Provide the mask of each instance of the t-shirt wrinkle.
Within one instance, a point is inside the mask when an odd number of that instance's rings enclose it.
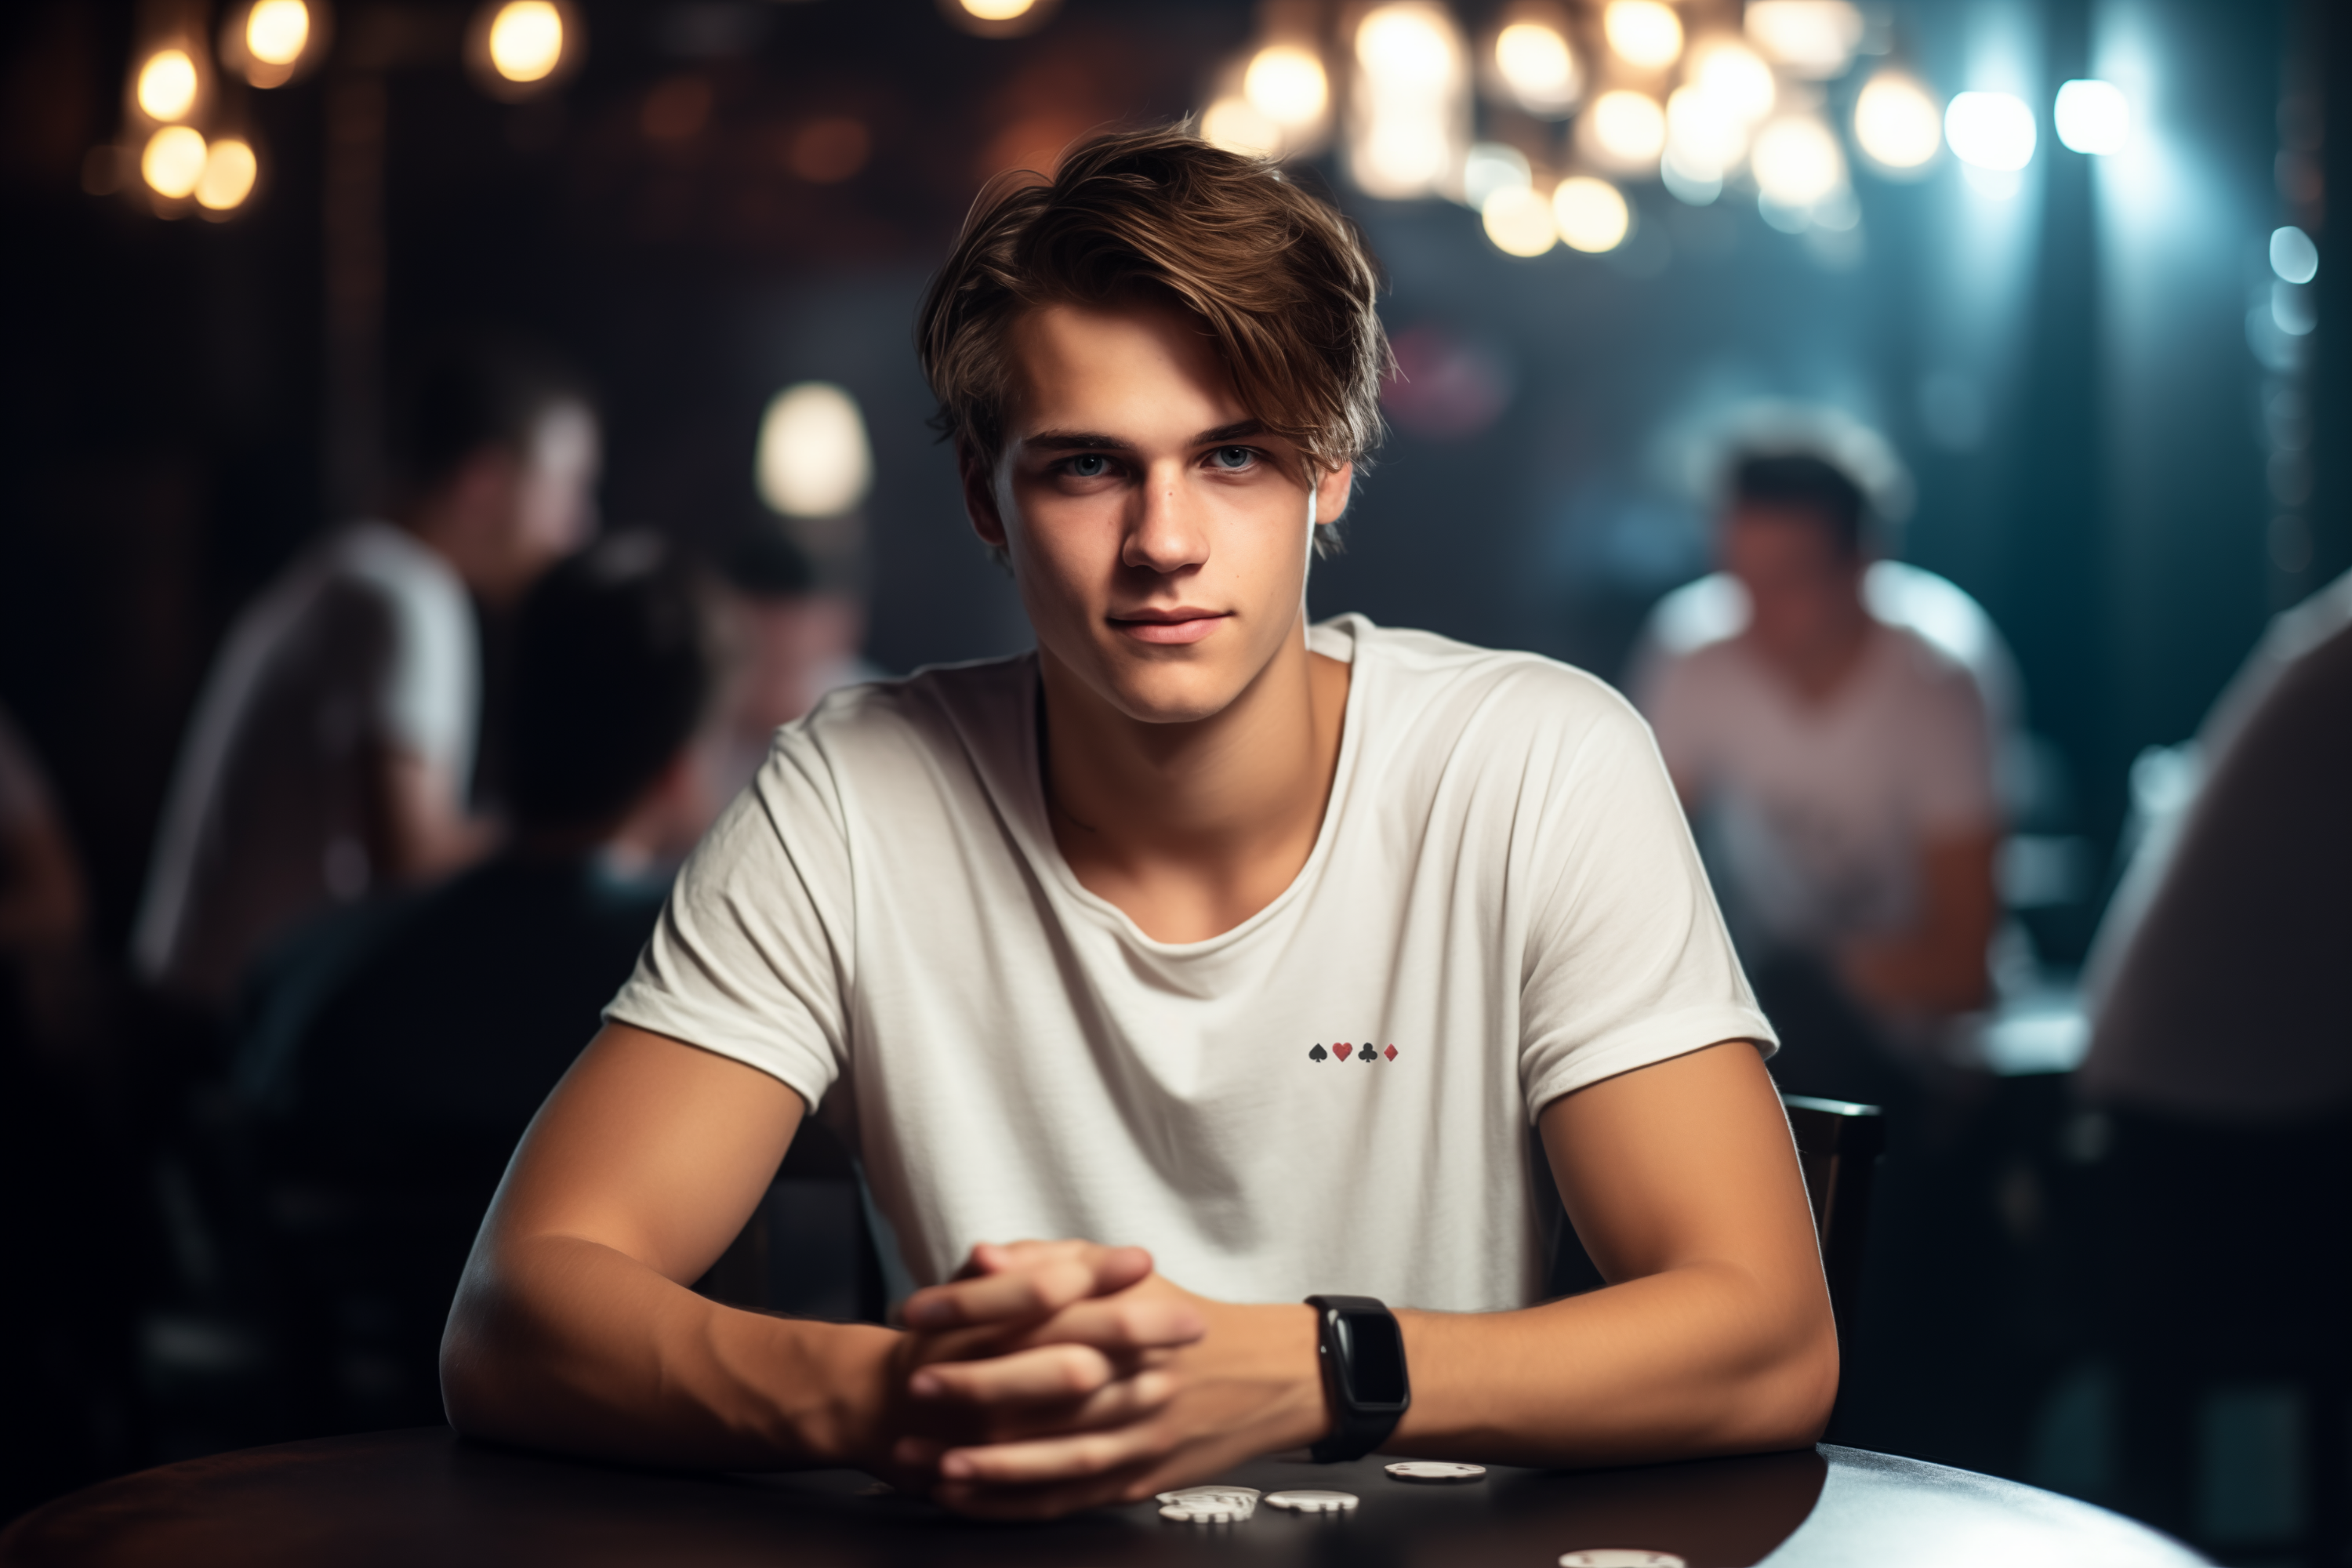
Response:
[[[1034,656],[931,671],[838,695],[782,732],[754,789],[761,809],[733,806],[689,862],[613,1017],[688,1040],[777,1076],[829,1115],[855,1117],[850,1137],[918,1281],[946,1278],[977,1241],[1068,1235],[1148,1246],[1170,1279],[1225,1300],[1275,1300],[1339,1289],[1445,1310],[1491,1310],[1535,1300],[1548,1262],[1528,1176],[1525,1121],[1559,1092],[1728,1037],[1772,1038],[1747,993],[1646,733],[1598,680],[1532,655],[1488,653],[1350,616],[1311,628],[1310,647],[1353,662],[1340,758],[1317,843],[1293,885],[1249,921],[1202,943],[1161,943],[1077,883],[1054,845],[1037,773]],[[1558,854],[1605,861],[1570,878],[1539,862]]]

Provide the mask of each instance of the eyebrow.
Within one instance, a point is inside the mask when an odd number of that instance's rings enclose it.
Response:
[[[1077,430],[1045,430],[1023,437],[1023,445],[1034,448],[1059,451],[1098,451],[1132,452],[1135,448],[1131,442],[1105,434]],[[1213,446],[1265,434],[1266,426],[1261,419],[1250,418],[1200,432],[1186,444],[1192,447]]]

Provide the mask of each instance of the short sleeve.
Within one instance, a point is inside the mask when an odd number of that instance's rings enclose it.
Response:
[[[852,982],[852,880],[845,827],[830,771],[817,747],[797,730],[785,731],[751,784],[730,805],[686,863],[633,974],[604,1016],[739,1060],[784,1082],[814,1110],[845,1070],[847,1059],[847,1000]]]
[[[1542,810],[1531,875],[1543,890],[1530,918],[1522,968],[1520,1068],[1530,1119],[1556,1098],[1602,1079],[1729,1039],[1753,1040],[1769,1054],[1778,1044],[1746,981],[1657,748],[1641,720],[1621,703],[1611,703],[1577,740]]]
[[[470,779],[479,706],[479,640],[470,602],[455,573],[423,546],[378,525],[362,531],[345,558],[345,571],[383,603],[386,620],[385,657],[373,677],[371,727],[379,738],[444,770],[462,782]]]
[[[1907,709],[1909,786],[1914,820],[1922,834],[1928,837],[1979,831],[1991,827],[1999,820],[1990,721],[1980,689],[1963,670],[1948,670]]]

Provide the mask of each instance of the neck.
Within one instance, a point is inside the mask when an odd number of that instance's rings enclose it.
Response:
[[[1179,724],[1141,722],[1118,712],[1045,649],[1040,654],[1044,691],[1045,787],[1055,842],[1081,884],[1125,910],[1147,934],[1165,942],[1204,941],[1246,921],[1288,888],[1314,849],[1337,768],[1349,667],[1307,651],[1303,614],[1285,648],[1231,704],[1207,719]]]
[[[1764,659],[1807,701],[1822,701],[1834,693],[1860,662],[1874,622],[1858,599],[1850,616],[1843,616],[1802,643],[1780,647],[1759,646]]]

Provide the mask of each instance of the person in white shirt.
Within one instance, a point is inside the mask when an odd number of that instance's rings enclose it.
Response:
[[[260,948],[297,921],[385,886],[429,879],[469,862],[488,848],[490,830],[467,812],[482,679],[471,593],[493,606],[513,601],[544,567],[578,546],[593,528],[593,489],[599,464],[597,424],[584,395],[568,374],[512,348],[475,344],[443,354],[417,377],[406,422],[404,499],[393,521],[363,521],[339,531],[299,559],[238,617],[210,672],[179,758],[131,945],[135,971],[152,986],[201,1010],[222,1010]]]
[[[1899,1093],[1900,1064],[1931,1070],[1937,1021],[1981,1005],[1989,992],[1987,952],[1998,915],[1992,868],[1999,834],[1992,723],[1984,681],[1947,647],[1873,607],[1864,492],[1841,468],[1811,453],[1753,452],[1734,460],[1719,542],[1727,577],[1743,597],[1746,617],[1706,639],[1652,637],[1633,683],[1677,788],[1709,846],[1711,865],[1766,1004],[1788,1037],[1773,1070],[1786,1088],[1847,1098],[1877,1099]]]
[[[677,1466],[858,1466],[963,1512],[1030,1518],[1128,1501],[1287,1447],[1543,1464],[1608,1463],[1803,1446],[1818,1436],[1837,1386],[1837,1347],[1800,1170],[1762,1057],[1769,1047],[1645,727],[1601,682],[1548,660],[1303,613],[1309,561],[1374,442],[1386,353],[1372,262],[1348,222],[1266,163],[1157,129],[1104,135],[984,194],[926,301],[917,341],[959,454],[973,529],[1007,560],[1037,635],[1034,652],[836,692],[795,725],[690,860],[633,980],[524,1141],[480,1236],[442,1347],[446,1406],[465,1434]],[[687,1289],[739,1230],[806,1114],[849,1140],[919,1282],[896,1329],[784,1321],[726,1309]],[[1605,1289],[1543,1304],[1531,1121]]]

